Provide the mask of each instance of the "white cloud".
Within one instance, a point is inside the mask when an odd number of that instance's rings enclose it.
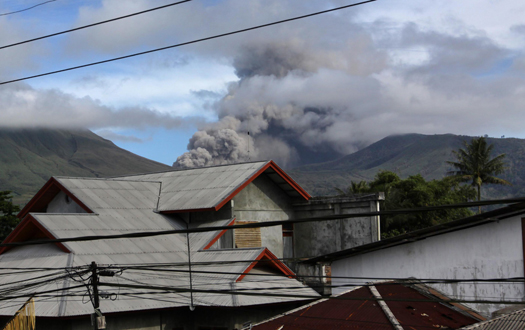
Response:
[[[0,117],[0,125],[4,127],[46,127],[69,128],[132,128],[143,129],[149,127],[161,127],[169,129],[180,127],[186,120],[167,114],[163,114],[157,111],[143,107],[135,107],[113,108],[105,106],[90,97],[79,98],[55,89],[37,90],[25,84],[13,84],[0,87],[0,102],[1,106]]]
[[[246,159],[247,151],[228,147],[248,148],[242,135],[250,130],[254,149],[249,157],[281,157],[286,163],[309,152],[347,153],[392,133],[445,133],[480,134],[493,131],[508,135],[520,134],[521,111],[525,90],[525,64],[523,22],[525,4],[512,0],[493,1],[489,0],[442,1],[381,1],[307,19],[113,63],[30,81],[28,86],[0,90],[1,118],[6,126],[29,122],[41,125],[98,127],[180,127],[181,117],[200,116],[210,121],[219,119],[219,124],[205,125],[190,144],[213,155],[212,145],[221,150],[220,159]],[[164,46],[299,15],[349,3],[342,0],[223,0],[212,3],[196,1],[75,33],[44,43],[43,53],[32,48],[20,49],[4,58],[6,64],[0,65],[0,76],[64,67]],[[95,4],[84,2],[67,20],[75,25],[85,24],[168,3],[150,0],[119,1],[105,0]],[[2,29],[12,29],[23,39],[25,31],[20,20],[0,20],[0,38],[7,36]],[[31,21],[44,25],[35,14]]]

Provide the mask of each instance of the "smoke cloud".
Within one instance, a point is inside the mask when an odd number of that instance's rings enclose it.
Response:
[[[370,94],[367,89],[377,90],[377,82],[367,76],[385,67],[385,55],[364,45],[371,43],[370,39],[358,38],[352,43],[355,47],[340,50],[322,49],[317,45],[300,42],[270,42],[242,47],[232,62],[239,81],[230,84],[227,94],[213,106],[219,117],[219,122],[208,125],[193,135],[188,145],[188,152],[179,157],[173,166],[182,168],[232,163],[263,159],[274,159],[284,166],[296,165],[300,163],[316,161],[318,157],[331,158],[357,150],[361,142],[348,143],[350,129],[341,124],[350,122],[361,111],[349,112],[351,104],[347,102],[350,98],[360,99],[363,92]]]
[[[289,31],[255,43],[245,41],[234,57],[232,62],[239,80],[230,84],[227,94],[213,106],[219,118],[218,122],[201,128],[191,139],[186,153],[177,158],[173,166],[184,168],[265,159],[273,159],[285,167],[329,160],[354,152],[388,135],[408,133],[437,133],[475,134],[494,130],[494,109],[504,109],[506,116],[513,117],[520,113],[520,103],[525,101],[525,79],[506,72],[507,66],[518,72],[523,70],[523,57],[497,43],[484,32],[466,28],[455,33],[425,29],[413,22],[392,29],[387,22],[379,20],[368,26],[367,32],[357,27],[342,41],[332,43],[317,36],[304,35],[300,37]],[[500,121],[498,129],[519,132],[519,128],[509,121]],[[512,33],[522,33],[522,26],[515,26]],[[402,50],[405,56],[401,58],[396,50]]]

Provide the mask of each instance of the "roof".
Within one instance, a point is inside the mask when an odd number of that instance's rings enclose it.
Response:
[[[272,330],[281,329],[285,330],[314,329],[396,329],[395,323],[406,329],[448,328],[456,329],[462,326],[475,323],[479,320],[471,316],[426,291],[424,286],[389,282],[385,283],[378,283],[368,286],[358,287],[330,299],[323,299],[255,325],[251,329],[258,330]]]
[[[481,225],[506,219],[525,212],[525,202],[520,202],[509,206],[486,212],[469,217],[418,230],[401,235],[371,243],[311,258],[302,262],[309,263],[313,263],[321,261],[331,261],[349,257],[404,244],[410,243],[430,237]]]
[[[61,288],[72,288],[84,281],[73,271],[66,272],[65,268],[84,267],[94,261],[101,267],[113,266],[123,270],[119,276],[101,279],[100,289],[117,295],[118,300],[101,299],[101,310],[106,313],[189,306],[192,299],[188,290],[224,290],[224,293],[197,292],[193,293],[193,305],[198,306],[220,306],[225,307],[248,306],[308,300],[319,296],[315,291],[292,278],[294,274],[266,248],[208,250],[224,231],[213,231],[204,233],[178,234],[126,239],[105,239],[94,241],[73,241],[53,244],[31,245],[0,249],[0,268],[59,268],[55,270],[40,270],[36,273],[15,271],[0,275],[0,287],[14,289],[2,295],[19,297],[0,301],[0,315],[13,315],[26,299],[25,294],[50,291],[52,296]],[[215,208],[229,200],[241,189],[263,173],[279,184],[291,195],[304,197],[301,189],[289,181],[286,174],[270,161],[212,168],[106,179],[53,177],[20,213],[23,220],[4,242],[20,242],[43,238],[58,239],[85,236],[184,229],[189,226],[179,215],[164,211],[181,211],[187,207],[201,209]],[[37,296],[35,300],[36,315],[42,317],[67,317],[93,313],[85,285],[68,291],[75,296],[60,295],[51,299]],[[79,206],[74,213],[46,213],[47,205],[62,192]],[[189,228],[233,224],[234,219],[225,218],[201,222],[192,222]],[[283,296],[260,297],[248,294],[262,292],[276,286]],[[132,288],[116,288],[109,285],[169,287],[169,292],[163,290]],[[52,278],[54,273],[61,273],[59,279],[41,282],[41,276]],[[192,200],[179,201],[178,194],[194,196]],[[192,264],[192,279],[190,284],[188,261]],[[148,265],[151,269],[134,269],[138,265]],[[22,287],[15,283],[34,284]]]
[[[291,197],[301,200],[308,200],[312,197],[276,164],[271,161],[224,165],[137,175],[101,179],[93,178],[89,179],[83,178],[55,177],[48,181],[20,212],[18,217],[23,218],[30,212],[43,212],[47,204],[59,191],[63,191],[88,213],[96,212],[96,209],[129,207],[131,203],[138,208],[154,206],[155,211],[162,213],[173,213],[195,211],[217,211],[257,177],[264,175],[270,179]]]
[[[272,161],[256,162],[181,170],[117,178],[121,180],[156,181],[161,183],[161,190],[159,202],[157,209],[160,212],[181,212],[193,210],[218,210],[230,200],[247,185],[263,173],[273,181],[290,196],[308,200],[311,196],[305,191],[290,177]]]
[[[468,330],[472,329],[479,330],[506,330],[523,329],[525,326],[525,309],[524,309],[505,315],[489,320],[480,322],[472,325],[461,328],[463,330]]]

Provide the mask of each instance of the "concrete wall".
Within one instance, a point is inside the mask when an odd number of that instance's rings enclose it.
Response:
[[[338,260],[332,263],[332,276],[358,277],[401,278],[414,277],[419,279],[426,278],[451,279],[481,279],[519,277],[524,277],[523,249],[521,217],[515,217],[440,235],[413,242]],[[523,300],[525,296],[525,288],[523,283],[478,283],[428,284],[453,298],[469,300]],[[500,304],[466,304],[488,317],[495,311],[507,306]],[[344,280],[333,278],[333,285],[362,282],[367,280],[350,279]],[[333,289],[335,294],[348,288]]]
[[[67,196],[64,192],[60,191],[50,203],[48,204],[47,208],[46,213],[86,213],[86,211],[80,207],[80,206]]]
[[[314,257],[377,241],[380,238],[379,217],[361,217],[359,218],[351,218],[340,220],[325,221],[304,223],[294,225],[294,248],[296,257]],[[313,199],[307,203],[294,204],[295,214],[297,218],[303,218],[318,217],[341,214],[347,214],[379,211],[379,205],[378,201],[383,198],[381,194],[371,194],[366,196],[356,197],[341,197]]]
[[[257,221],[262,222],[280,220],[287,220],[293,218],[294,214],[291,198],[279,187],[270,179],[266,175],[262,174],[247,186],[233,198],[233,213],[238,221]],[[273,226],[275,227],[260,228],[261,232],[261,243],[279,258],[283,258],[283,235],[281,226]]]

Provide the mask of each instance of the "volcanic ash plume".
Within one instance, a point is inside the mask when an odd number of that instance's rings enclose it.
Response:
[[[240,124],[240,120],[227,116],[217,123],[203,130],[196,132],[190,140],[188,147],[189,151],[180,156],[174,164],[174,167],[189,168],[231,163],[246,161],[249,157],[248,145],[250,140],[250,136],[241,137],[236,131]]]
[[[371,90],[378,90],[377,84],[374,80],[362,75],[363,68],[371,65],[355,66],[355,57],[349,57],[348,64],[344,59],[347,54],[339,54],[340,58],[335,57],[334,52],[322,51],[311,49],[303,44],[267,44],[263,46],[255,46],[241,50],[233,62],[239,81],[230,85],[227,94],[214,105],[219,117],[219,121],[206,127],[194,134],[188,145],[188,151],[179,157],[173,167],[186,168],[268,159],[272,159],[285,167],[331,159],[356,150],[357,144],[348,142],[360,135],[353,122],[357,111],[350,112],[348,107],[352,99],[357,100],[364,98],[370,103],[369,95]],[[358,73],[352,72],[354,67],[359,67]]]

